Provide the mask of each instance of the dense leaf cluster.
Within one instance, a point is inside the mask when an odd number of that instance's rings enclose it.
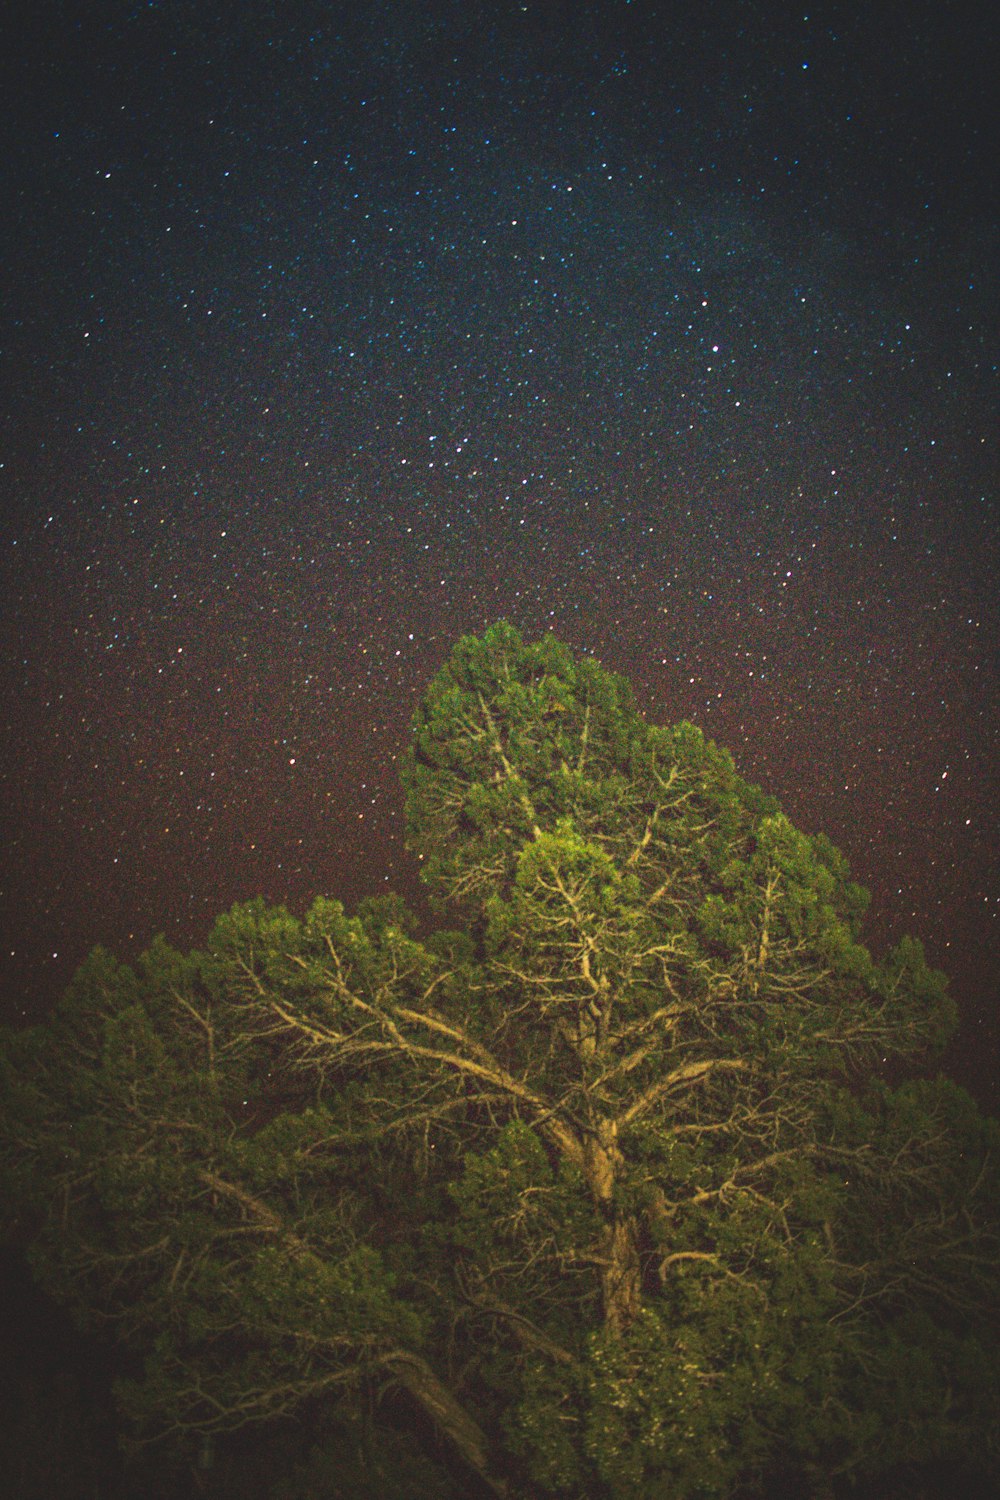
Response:
[[[396,897],[363,903],[355,916],[320,898],[302,919],[253,901],[220,918],[203,950],[183,956],[159,941],[130,969],[95,951],[46,1026],[3,1039],[4,1197],[40,1284],[124,1350],[118,1397],[133,1444],[165,1443],[175,1454],[296,1419],[317,1445],[284,1492],[457,1495],[725,1497],[786,1481],[802,1493],[947,1460],[984,1479],[997,1474],[997,1130],[953,1084],[916,1079],[893,1091],[878,1082],[884,1062],[918,1071],[954,1025],[944,982],[909,939],[877,961],[861,941],[866,898],[827,839],[802,834],[693,727],[648,725],[624,682],[550,638],[530,647],[501,625],[458,644],[419,706],[405,772],[409,844],[450,927],[423,936]]]

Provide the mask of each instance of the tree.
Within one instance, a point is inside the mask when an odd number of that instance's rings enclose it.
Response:
[[[437,905],[458,926],[420,938],[399,900],[365,902],[354,917],[319,899],[302,921],[255,901],[219,919],[204,951],[183,957],[159,942],[131,971],[98,951],[80,972],[51,1024],[6,1041],[6,1180],[40,1281],[139,1355],[119,1389],[138,1440],[197,1438],[317,1410],[382,1456],[372,1493],[405,1493],[407,1465],[422,1464],[422,1492],[610,1496],[726,1496],[783,1473],[826,1494],[836,1480],[949,1457],[984,1475],[997,1471],[997,1352],[985,1310],[996,1305],[997,1130],[953,1084],[916,1081],[894,1092],[877,1082],[883,1059],[914,1068],[947,1038],[954,1021],[944,982],[909,939],[877,962],[860,941],[866,898],[829,840],[802,834],[692,726],[653,727],[639,714],[627,684],[549,638],[528,647],[504,624],[458,644],[420,703],[404,773],[409,843]]]

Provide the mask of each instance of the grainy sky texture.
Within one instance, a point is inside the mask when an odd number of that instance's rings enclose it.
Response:
[[[996,217],[991,36],[979,6],[912,0],[904,6],[602,3],[298,3],[42,3],[2,47],[0,357],[0,669],[2,677],[0,967],[4,1018],[40,1015],[96,940],[129,954],[160,929],[175,943],[198,942],[216,913],[259,892],[298,907],[319,890],[345,899],[417,883],[403,845],[396,766],[415,699],[459,635],[506,616],[532,638],[547,629],[631,678],[651,719],[694,719],[807,830],[828,832],[873,892],[872,944],[914,931],[951,976],[965,1026],[948,1065],[995,1109],[998,1065]]]

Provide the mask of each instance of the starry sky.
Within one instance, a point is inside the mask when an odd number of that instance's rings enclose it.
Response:
[[[997,995],[997,242],[990,33],[972,4],[655,4],[640,0],[374,0],[370,3],[40,0],[0,61],[0,264],[0,1003],[4,1019],[39,1018],[95,941],[131,955],[159,930],[181,946],[202,940],[215,914],[258,893],[300,909],[318,891],[345,899],[418,885],[403,843],[397,765],[415,700],[460,634],[506,617],[532,638],[548,629],[631,679],[649,718],[694,720],[807,831],[827,831],[874,894],[868,936],[875,947],[913,931],[951,976],[964,1027],[946,1065],[995,1110],[1000,1053]]]

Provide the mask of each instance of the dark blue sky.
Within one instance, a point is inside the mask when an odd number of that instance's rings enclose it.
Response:
[[[0,313],[0,629],[2,682],[0,961],[4,1015],[39,1014],[94,941],[130,952],[161,929],[180,944],[199,940],[214,913],[259,891],[298,906],[318,890],[353,900],[388,883],[409,892],[395,764],[415,698],[459,635],[504,615],[532,636],[548,628],[632,678],[650,717],[697,721],[807,829],[829,832],[873,891],[872,943],[913,930],[952,976],[966,1025],[950,1065],[995,1108],[1000,1045],[997,1009],[996,209],[989,36],[969,5],[805,6],[779,20],[765,4],[300,4],[41,4],[4,56]]]

